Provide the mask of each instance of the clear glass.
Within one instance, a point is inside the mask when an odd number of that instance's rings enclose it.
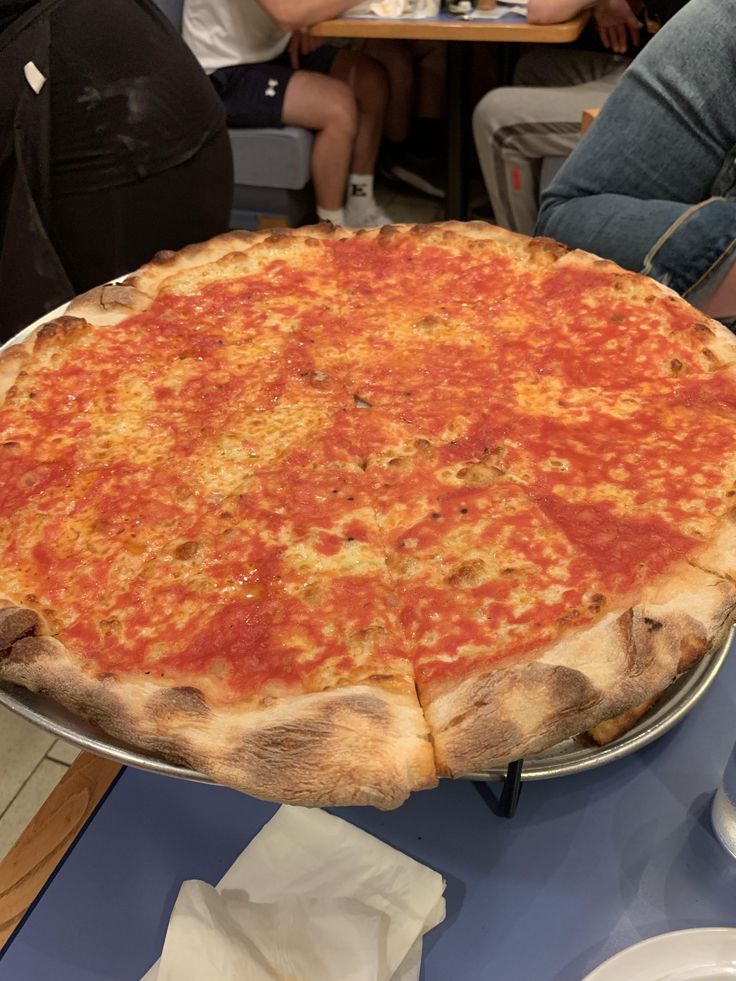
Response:
[[[727,763],[722,780],[713,800],[711,814],[713,830],[723,846],[732,857],[736,858],[736,745]]]

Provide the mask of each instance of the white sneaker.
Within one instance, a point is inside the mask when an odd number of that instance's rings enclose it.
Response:
[[[353,206],[349,200],[345,207],[345,226],[352,228],[368,228],[394,224],[393,219],[374,202],[369,206]]]

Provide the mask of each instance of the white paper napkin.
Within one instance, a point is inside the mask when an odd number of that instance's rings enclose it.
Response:
[[[374,16],[393,19],[398,18],[416,19],[434,17],[439,14],[440,0],[365,0],[346,12],[343,16],[352,17],[361,17]]]
[[[501,7],[497,7],[490,10],[474,10],[470,13],[464,16],[464,20],[492,20],[501,19],[511,14],[519,14],[525,16],[527,12],[527,5],[514,5],[512,6],[506,5]]]
[[[282,806],[229,869],[216,888],[194,879],[183,883],[171,916],[161,957],[141,981],[383,981],[418,981],[421,959],[421,937],[445,918],[442,876],[339,818],[319,810]]]

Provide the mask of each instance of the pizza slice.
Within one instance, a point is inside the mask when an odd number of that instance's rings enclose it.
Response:
[[[185,762],[219,781],[265,798],[315,805],[360,803],[396,807],[410,792],[436,783],[433,752],[386,574],[383,550],[377,540],[373,511],[359,480],[324,472],[299,475],[262,471],[247,490],[195,521],[116,595],[94,599],[76,621],[48,636],[43,620],[28,627],[17,608],[0,611],[6,633],[22,631],[2,665],[2,678],[38,690],[52,690],[63,703],[125,741]]]

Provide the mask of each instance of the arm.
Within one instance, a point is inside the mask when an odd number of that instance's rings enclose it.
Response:
[[[596,0],[529,0],[527,15],[528,22],[535,24],[548,24],[564,22],[576,16],[583,10],[594,6]]]
[[[356,0],[256,0],[260,5],[284,31],[290,31],[308,27],[321,21],[338,16],[355,6]]]
[[[629,47],[629,38],[635,46],[639,45],[642,24],[637,18],[632,9],[631,0],[600,0],[596,5],[594,14],[600,38],[604,46],[618,54],[626,54]]]

